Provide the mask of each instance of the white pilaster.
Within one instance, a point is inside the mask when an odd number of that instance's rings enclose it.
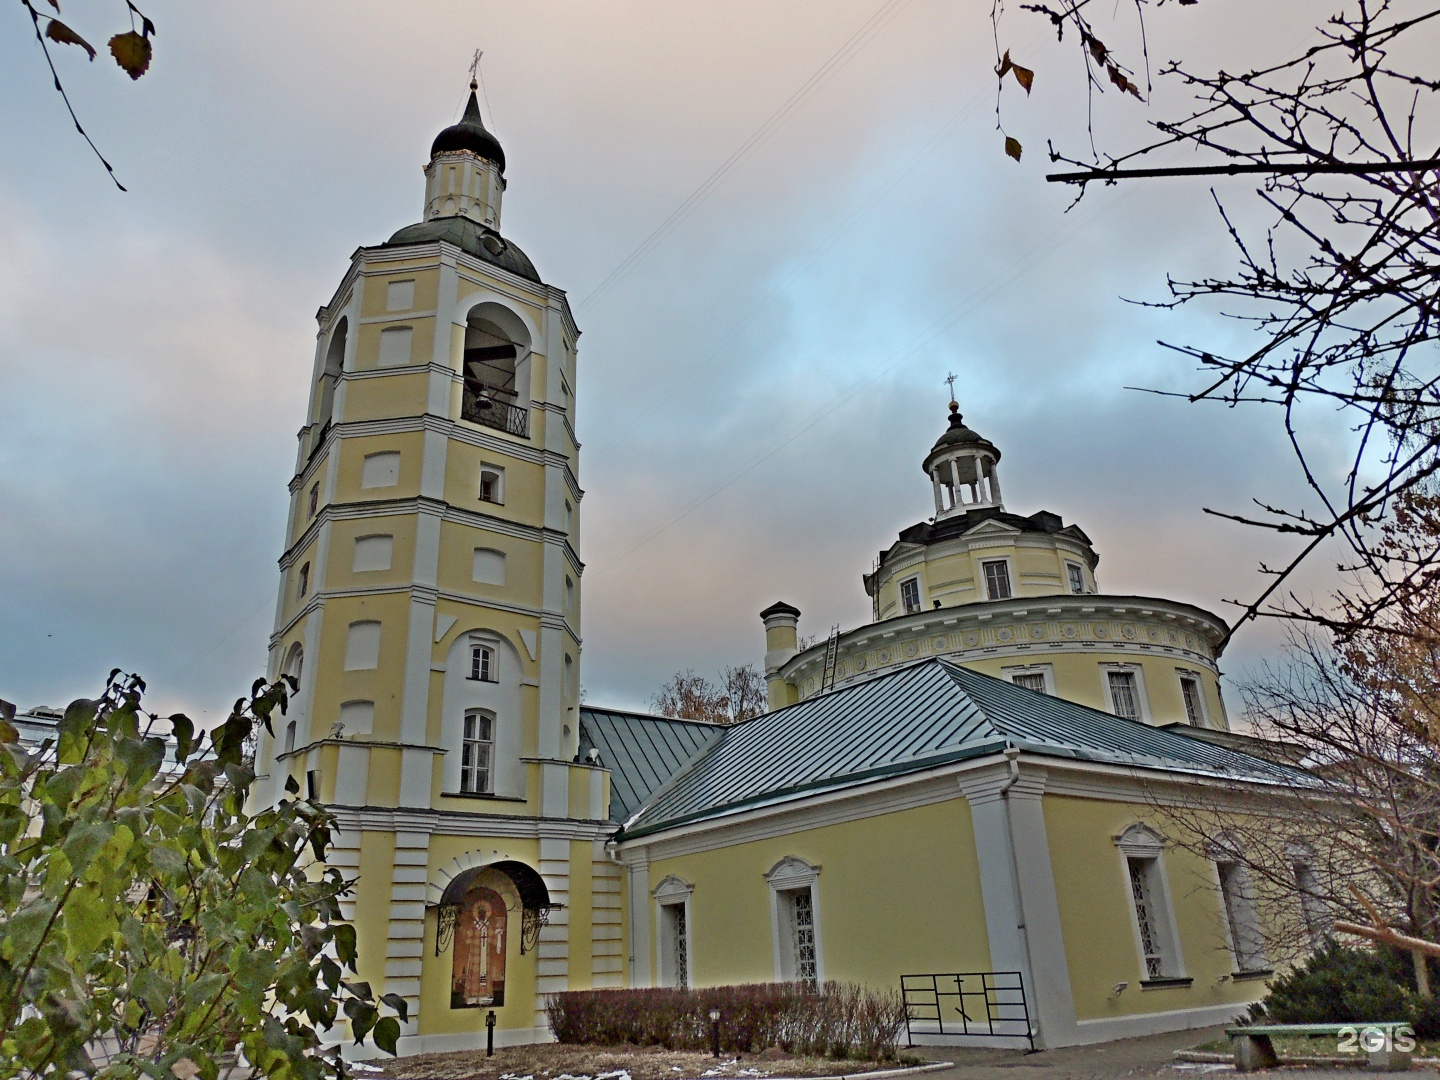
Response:
[[[424,951],[424,925],[429,836],[425,833],[396,832],[395,840],[385,971],[384,992],[397,994],[406,999],[409,1011],[406,1023],[402,1025],[402,1036],[414,1036],[419,1030],[421,973]]]
[[[623,869],[606,855],[604,840],[594,840],[592,857],[592,932],[592,983],[597,989],[624,986],[623,923]]]
[[[552,904],[565,906],[551,909],[548,923],[541,928],[536,957],[536,1028],[547,1028],[546,1005],[547,995],[569,990],[570,904],[570,840],[542,837],[539,841],[539,871],[545,882]]]

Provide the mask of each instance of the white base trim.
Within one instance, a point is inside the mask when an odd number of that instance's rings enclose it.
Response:
[[[1077,1021],[1072,1039],[1068,1032],[1055,1039],[1047,1038],[1047,1046],[1079,1045],[1210,1026],[1229,1022],[1248,1008],[1250,1002],[1238,1002],[1213,1006]]]
[[[1029,1042],[1025,1036],[969,1036],[941,1035],[937,1033],[915,1031],[910,1038],[910,1045],[943,1047],[950,1050],[977,1049],[1003,1049],[1023,1051],[1029,1051]],[[827,1080],[838,1080],[832,1077]],[[1037,1036],[1037,1048],[1039,1043]]]

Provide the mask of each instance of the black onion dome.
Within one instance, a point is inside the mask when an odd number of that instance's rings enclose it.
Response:
[[[504,152],[495,136],[484,127],[473,85],[464,114],[458,123],[446,128],[439,133],[432,144],[431,157],[444,152],[468,151],[481,158],[492,161],[503,174],[505,166]]]
[[[542,281],[532,262],[522,250],[493,230],[462,216],[447,216],[433,219],[408,226],[397,231],[382,247],[394,247],[443,241],[453,245],[473,256],[538,284]]]
[[[993,455],[994,460],[998,462],[1001,455],[999,450],[995,445],[975,431],[964,424],[963,419],[958,410],[958,404],[952,401],[950,405],[950,414],[948,428],[935,443],[922,466],[923,471],[928,472],[935,457],[945,450],[960,446],[966,446],[982,449]]]

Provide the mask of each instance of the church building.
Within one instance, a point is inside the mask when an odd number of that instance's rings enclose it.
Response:
[[[506,155],[482,122],[473,87],[463,118],[434,138],[425,172],[423,220],[358,251],[319,318],[308,415],[299,435],[269,668],[300,683],[283,727],[257,747],[258,799],[280,800],[288,780],[330,808],[340,823],[329,860],[357,879],[345,911],[359,932],[361,977],[409,1002],[401,1053],[483,1046],[490,1012],[499,1044],[547,1040],[546,996],[564,989],[838,979],[894,988],[916,976],[934,987],[1015,987],[1025,1010],[988,1034],[1052,1047],[1225,1020],[1264,992],[1265,942],[1241,867],[1192,857],[1168,842],[1157,804],[1195,792],[1234,800],[1296,782],[1292,770],[1248,755],[1229,730],[1216,666],[1228,629],[1219,617],[1183,602],[1101,593],[1090,539],[1054,514],[1006,511],[999,483],[1000,450],[963,423],[957,407],[923,466],[935,517],[905,529],[864,578],[874,620],[801,650],[796,606],[777,602],[762,612],[769,713],[726,727],[580,705],[580,450],[575,429],[579,331],[565,296],[500,229]],[[942,1037],[937,1024],[916,1013],[916,1038]]]

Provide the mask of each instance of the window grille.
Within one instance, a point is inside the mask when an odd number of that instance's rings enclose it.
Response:
[[[471,651],[471,669],[469,678],[476,681],[489,682],[498,682],[496,668],[494,650],[488,646],[480,645],[473,645]]]
[[[1205,726],[1203,708],[1198,680],[1190,677],[1182,677],[1180,681],[1187,721],[1190,725],[1200,727]]]
[[[1003,559],[982,563],[986,582],[987,595],[990,600],[999,600],[1011,598],[1012,594],[1008,564]]]
[[[488,793],[491,789],[491,766],[494,717],[487,713],[473,710],[465,713],[461,761],[461,791],[467,793]]]
[[[667,906],[671,917],[674,985],[683,989],[688,987],[688,937],[685,905],[681,903]]]
[[[921,609],[921,605],[918,578],[910,578],[901,582],[900,587],[903,608],[906,614],[918,613]]]
[[[1157,979],[1165,976],[1165,961],[1161,948],[1156,916],[1154,895],[1150,885],[1150,875],[1154,859],[1129,858],[1128,863],[1132,897],[1139,929],[1145,968],[1147,978]]]
[[[795,967],[796,980],[812,986],[817,985],[817,973],[815,943],[813,897],[810,888],[794,891],[791,901],[793,922]]]
[[[1107,675],[1112,705],[1112,710],[1115,715],[1135,721],[1142,720],[1136,676],[1133,671],[1109,671]]]
[[[1046,685],[1045,674],[1038,672],[1032,673],[1018,673],[1011,676],[1012,684],[1035,692],[1046,693]]]

